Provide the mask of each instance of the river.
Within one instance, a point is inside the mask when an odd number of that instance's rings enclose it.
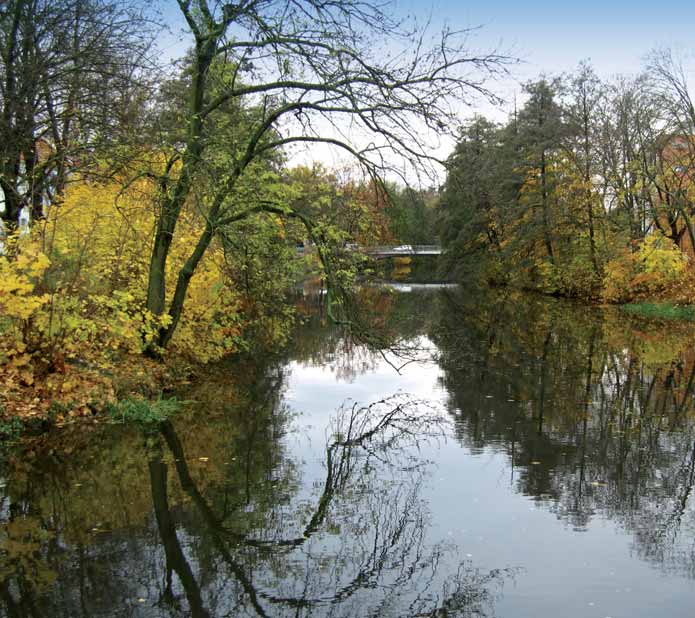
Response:
[[[693,395],[695,364],[691,326],[649,325],[628,320],[622,313],[514,293],[476,293],[456,286],[400,285],[393,290],[366,288],[362,298],[375,334],[368,345],[327,324],[321,296],[307,295],[300,303],[304,317],[287,349],[273,355],[219,365],[179,396],[187,401],[184,411],[157,431],[105,424],[63,428],[8,458],[3,467],[0,498],[0,617],[144,616],[327,616],[382,617],[497,616],[507,618],[619,618],[690,617],[695,607],[695,435]]]

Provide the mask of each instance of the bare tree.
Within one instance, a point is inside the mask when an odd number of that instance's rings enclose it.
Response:
[[[693,170],[695,166],[695,108],[689,89],[687,74],[682,60],[670,47],[652,51],[648,59],[647,72],[650,79],[650,92],[658,104],[661,114],[659,125],[655,128],[659,133],[654,145],[653,167],[645,166],[645,173],[657,199],[660,212],[654,217],[654,221],[664,234],[680,245],[685,233],[695,249],[695,232],[692,221],[695,211],[695,197],[692,193]],[[662,217],[668,223],[668,230],[662,224]]]
[[[600,172],[597,164],[600,159],[598,153],[597,116],[605,95],[605,90],[590,64],[582,61],[576,74],[568,80],[569,99],[563,107],[569,129],[565,146],[570,162],[583,184],[583,204],[589,238],[590,256],[595,275],[599,276],[601,272],[597,248],[596,218],[599,210],[594,189],[595,179]]]
[[[145,18],[137,3],[126,0],[9,0],[0,10],[0,158],[0,184],[7,200],[3,217],[10,223],[16,222],[18,212],[23,204],[31,206],[33,217],[41,217],[43,210],[42,200],[63,193],[69,169],[78,159],[84,164],[92,158],[96,144],[116,140],[119,131],[138,117],[142,99],[139,83],[144,74],[153,33],[152,22]]]
[[[637,241],[643,238],[653,221],[654,205],[652,200],[653,196],[645,181],[645,169],[653,165],[655,133],[659,123],[657,107],[649,93],[649,80],[644,74],[634,78],[620,78],[608,87],[605,99],[600,108],[599,145],[601,174],[605,185],[605,206],[614,218],[624,216],[629,227],[631,241]]]

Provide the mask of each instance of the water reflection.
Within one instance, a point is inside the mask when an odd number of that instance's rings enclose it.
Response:
[[[566,616],[619,615],[614,609],[593,614],[593,602],[613,603],[629,615],[654,616],[643,598],[613,600],[594,565],[581,540],[604,528],[612,533],[599,539],[609,556],[617,556],[628,538],[632,554],[617,560],[634,590],[649,591],[654,576],[639,570],[644,564],[661,570],[660,589],[671,589],[664,615],[688,615],[693,597],[678,579],[695,577],[695,510],[692,496],[695,473],[694,389],[695,358],[689,326],[648,327],[613,313],[512,294],[477,295],[448,287],[407,293],[365,288],[359,302],[385,349],[365,346],[326,322],[320,295],[303,297],[305,317],[290,349],[272,358],[219,367],[184,396],[195,402],[190,411],[152,434],[110,425],[69,430],[26,448],[8,461],[0,494],[0,616],[495,616],[552,616],[547,572],[570,573],[569,548],[587,552],[572,557],[572,577],[555,585],[562,600],[574,590],[593,595],[590,603],[565,607]],[[444,408],[396,391],[418,384],[420,394],[434,401],[437,374]],[[537,511],[563,523],[560,532],[538,523]],[[413,360],[402,376],[391,370],[398,360]],[[481,503],[462,494],[469,485],[479,492]],[[349,396],[361,402],[335,406]]]
[[[60,466],[32,464],[21,478],[19,460],[5,498],[10,504],[6,527],[24,526],[20,541],[6,533],[3,549],[8,560],[2,574],[6,616],[144,615],[149,616],[488,616],[500,584],[513,572],[498,570],[484,572],[457,558],[454,545],[426,541],[429,511],[420,494],[429,468],[421,453],[424,445],[443,436],[442,414],[404,396],[388,398],[368,406],[348,405],[333,416],[324,453],[323,479],[301,483],[300,462],[288,455],[282,442],[290,417],[278,397],[280,372],[272,373],[256,390],[216,391],[227,398],[211,411],[212,431],[202,428],[202,440],[192,419],[162,425],[158,433],[91,436],[94,440],[119,438],[129,459],[120,472],[132,476],[126,483],[138,485],[137,495],[151,495],[151,506],[138,503],[127,509],[132,494],[97,496],[104,463],[85,453],[74,461],[60,459]],[[92,503],[74,504],[83,487],[94,502],[110,500],[108,522],[91,511]]]
[[[695,529],[695,510],[690,502],[695,475],[695,429],[692,422],[695,355],[690,347],[691,335],[685,328],[678,332],[656,328],[646,334],[617,314],[598,315],[536,298],[520,303],[518,297],[496,297],[485,305],[472,305],[465,295],[445,295],[440,298],[440,319],[432,334],[440,350],[451,415],[456,419],[458,440],[473,450],[493,448],[506,454],[517,490],[538,500],[577,530],[585,529],[595,516],[609,517],[632,535],[636,554],[661,568],[693,577],[695,555],[692,540]]]

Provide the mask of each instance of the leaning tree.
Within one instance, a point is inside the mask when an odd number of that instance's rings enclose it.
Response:
[[[266,212],[301,220],[320,247],[321,243],[312,221],[288,202],[265,195],[253,200],[238,199],[258,163],[296,143],[326,144],[349,153],[375,177],[379,177],[397,161],[420,167],[434,161],[429,148],[430,136],[457,130],[457,109],[477,95],[494,99],[484,81],[505,71],[512,59],[497,52],[474,53],[468,46],[470,32],[445,29],[431,39],[428,28],[413,27],[390,16],[388,4],[371,0],[244,0],[222,3],[205,0],[177,0],[193,40],[184,75],[186,83],[185,128],[169,150],[167,164],[147,174],[156,178],[156,227],[149,270],[146,309],[163,320],[156,345],[166,348],[179,322],[191,278],[214,238],[254,213]],[[178,273],[173,295],[167,299],[165,273],[178,222],[187,208],[197,208],[205,226]],[[190,198],[205,181],[210,188],[201,200]],[[239,129],[234,131],[234,118],[239,119]]]

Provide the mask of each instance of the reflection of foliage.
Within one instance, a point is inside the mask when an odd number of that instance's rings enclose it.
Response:
[[[32,517],[24,517],[0,524],[0,588],[4,588],[5,581],[17,573],[25,584],[32,592],[39,592],[51,585],[55,580],[56,574],[47,563],[42,548],[53,536],[42,527],[40,521]]]
[[[689,329],[641,329],[616,311],[590,316],[569,304],[533,298],[520,302],[519,296],[489,295],[485,300],[450,294],[439,301],[440,321],[431,336],[441,349],[440,361],[450,395],[449,408],[456,422],[458,439],[475,450],[490,449],[502,450],[508,458],[518,490],[533,497],[577,529],[584,529],[597,512],[614,519],[633,534],[638,554],[668,570],[694,575],[689,538],[695,528],[695,520],[687,506],[695,481],[693,388],[695,384],[695,358]]]
[[[117,422],[137,424],[143,426],[153,426],[166,420],[181,409],[181,403],[174,398],[170,399],[161,399],[150,401],[144,399],[128,398],[111,405],[108,409],[113,420]]]
[[[94,613],[114,615],[114,605],[127,599],[157,600],[153,615],[384,616],[490,615],[498,588],[509,571],[478,571],[470,563],[458,564],[454,547],[431,543],[427,533],[429,517],[421,492],[427,473],[415,445],[420,437],[439,433],[441,419],[431,410],[404,399],[385,401],[370,408],[346,405],[331,424],[320,471],[310,448],[290,451],[292,419],[282,401],[287,357],[272,364],[257,358],[243,365],[219,366],[206,382],[181,395],[196,402],[194,409],[180,413],[156,440],[122,427],[97,428],[65,451],[55,439],[36,461],[29,455],[12,460],[6,499],[16,507],[6,520],[34,517],[56,541],[41,540],[40,554],[59,577],[50,595],[29,599],[50,616],[75,615],[81,602]],[[508,458],[514,487],[579,531],[585,529],[597,515],[608,518],[632,535],[635,554],[667,571],[694,577],[691,539],[695,529],[695,512],[691,510],[695,474],[693,393],[695,362],[687,330],[648,330],[618,313],[588,312],[563,302],[516,294],[479,297],[467,291],[426,297],[389,295],[380,319],[396,338],[427,335],[437,343],[456,437],[474,452],[494,449]],[[295,333],[299,362],[335,360],[343,353],[344,332],[334,327],[320,331],[320,317],[299,327]],[[399,332],[400,316],[411,316]]]
[[[238,383],[225,389],[222,382],[190,392],[208,412],[213,431],[208,431],[185,412],[163,425],[160,437],[147,437],[147,455],[130,440],[137,434],[120,434],[121,454],[131,462],[112,472],[125,477],[119,487],[125,508],[133,495],[142,495],[142,481],[149,482],[154,514],[138,522],[138,513],[119,508],[118,497],[84,488],[102,465],[90,446],[72,452],[66,478],[42,477],[38,470],[25,469],[26,485],[13,481],[13,493],[23,488],[22,505],[32,504],[38,515],[31,554],[39,556],[59,574],[55,587],[29,595],[26,571],[12,567],[6,576],[19,584],[16,606],[26,612],[30,606],[50,616],[72,616],[84,611],[107,616],[145,600],[154,615],[206,617],[222,615],[289,616],[336,615],[490,616],[498,588],[511,571],[480,572],[469,563],[457,564],[455,548],[427,541],[428,514],[420,493],[427,470],[417,447],[424,440],[436,440],[443,430],[441,413],[401,396],[364,407],[347,405],[339,411],[329,429],[323,471],[301,482],[299,461],[289,457],[283,445],[289,419],[280,401],[283,373],[274,369],[258,367],[248,380],[260,387],[250,394]],[[103,519],[108,509],[89,518],[90,502],[110,501],[110,520]],[[29,500],[34,491],[46,494],[46,501]],[[50,542],[49,529],[57,529],[58,543]],[[104,475],[95,477],[107,488],[112,482]],[[109,453],[103,463],[113,466],[113,456]],[[106,446],[94,435],[97,450]],[[111,432],[124,428],[109,426]]]
[[[427,329],[429,314],[427,304],[417,295],[395,294],[386,287],[364,286],[352,291],[346,301],[352,321],[349,328],[342,326],[325,324],[322,295],[314,295],[317,303],[303,326],[297,330],[292,350],[294,359],[316,365],[327,365],[341,380],[352,381],[357,376],[374,369],[383,359],[397,369],[413,361],[422,361],[430,358],[432,352],[422,337]]]

